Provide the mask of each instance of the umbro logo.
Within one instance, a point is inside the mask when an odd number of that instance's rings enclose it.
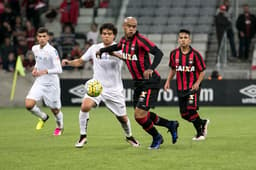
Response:
[[[84,84],[80,84],[82,85],[75,86],[74,88],[69,89],[69,91],[70,93],[82,98],[83,98],[85,93],[86,93],[84,86]]]
[[[256,96],[256,85],[251,85],[249,86],[248,86],[240,90],[240,94],[241,93],[250,97],[255,98]]]
[[[256,85],[250,85],[242,89],[240,89],[240,93],[244,94],[244,95],[248,96],[247,98],[242,98],[242,103],[246,104],[250,103],[251,104],[256,104]],[[250,98],[248,98],[249,96]]]

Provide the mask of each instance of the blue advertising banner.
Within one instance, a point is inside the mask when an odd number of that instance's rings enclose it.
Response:
[[[256,80],[204,80],[202,86],[199,99],[201,107],[202,106],[256,106]],[[87,80],[75,79],[62,79],[61,82],[62,102],[63,106],[69,106],[80,105],[83,97],[85,93],[84,84]],[[160,89],[158,97],[158,101],[157,106],[178,106],[178,98],[176,90],[176,82],[172,80],[171,85],[171,89],[165,92],[163,88]],[[133,80],[123,80],[124,86],[124,92],[127,106],[132,105],[133,93]],[[162,80],[161,84],[164,85],[165,81],[166,80]]]

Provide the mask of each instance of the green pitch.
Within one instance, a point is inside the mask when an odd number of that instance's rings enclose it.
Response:
[[[201,107],[200,112],[201,116],[211,120],[206,141],[194,142],[191,139],[195,133],[192,124],[186,122],[180,118],[177,107],[158,107],[154,111],[165,117],[172,119],[176,119],[180,122],[179,135],[179,139],[176,145],[171,144],[171,138],[164,128],[158,127],[164,138],[164,142],[160,150],[148,150],[147,148],[151,142],[151,137],[144,132],[138,124],[134,121],[132,108],[128,108],[128,112],[131,122],[134,136],[140,141],[141,147],[137,148],[133,148],[124,140],[124,136],[119,124],[113,115],[104,107],[92,111],[90,117],[88,132],[88,142],[84,148],[80,149],[75,148],[74,145],[79,136],[78,113],[80,107],[63,107],[65,131],[63,136],[55,137],[52,135],[55,127],[55,122],[53,116],[46,107],[42,109],[49,114],[50,118],[43,129],[39,131],[34,130],[38,119],[33,116],[23,108],[4,108],[0,109],[0,170],[56,170],[60,169],[67,170],[128,170],[256,170],[256,107]]]

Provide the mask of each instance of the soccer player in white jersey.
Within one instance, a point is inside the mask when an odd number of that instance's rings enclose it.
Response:
[[[87,129],[89,117],[89,111],[94,107],[100,104],[102,100],[108,108],[116,117],[120,123],[124,131],[126,137],[126,141],[135,147],[139,147],[139,143],[132,135],[130,121],[126,113],[126,109],[125,100],[123,92],[123,86],[121,78],[121,73],[122,61],[115,57],[107,53],[102,54],[102,59],[98,59],[96,56],[96,52],[101,48],[115,44],[114,40],[117,33],[117,28],[113,24],[109,23],[104,23],[100,28],[100,34],[102,39],[102,43],[92,45],[79,59],[71,60],[62,59],[62,66],[70,66],[77,67],[83,65],[87,61],[93,58],[93,72],[94,70],[93,78],[99,80],[103,86],[103,90],[100,96],[96,97],[91,97],[85,94],[81,105],[81,109],[79,114],[80,134],[80,138],[74,146],[78,148],[82,148],[87,141]]]
[[[60,84],[58,74],[62,73],[62,69],[60,59],[58,53],[55,48],[51,46],[48,42],[49,38],[48,34],[48,30],[42,27],[37,30],[37,40],[39,44],[32,47],[33,52],[35,57],[36,63],[32,71],[32,75],[36,78],[26,98],[25,103],[26,108],[33,114],[39,118],[39,122],[37,124],[36,129],[38,130],[42,129],[46,121],[48,120],[49,116],[41,110],[36,104],[36,102],[42,99],[46,105],[50,108],[55,117],[56,121],[56,128],[53,135],[58,136],[63,133],[63,114],[60,109],[61,109],[60,88]]]

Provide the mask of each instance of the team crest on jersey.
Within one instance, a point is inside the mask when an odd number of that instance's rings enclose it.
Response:
[[[193,64],[193,60],[189,60],[189,64],[192,65]]]
[[[179,58],[176,58],[175,61],[177,65],[179,62]]]

